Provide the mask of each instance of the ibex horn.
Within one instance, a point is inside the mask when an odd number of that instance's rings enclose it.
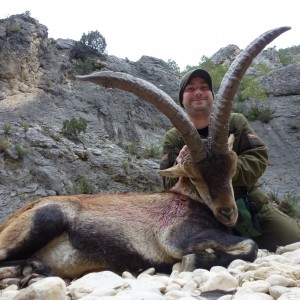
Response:
[[[209,131],[212,142],[212,151],[215,153],[226,154],[228,151],[227,139],[228,140],[229,123],[230,115],[232,108],[232,102],[240,83],[240,81],[255,57],[264,49],[264,47],[284,32],[292,28],[290,27],[280,27],[266,32],[260,36],[247,46],[245,50],[241,52],[231,65],[223,79],[218,93],[214,102],[213,114],[211,116],[209,127]]]

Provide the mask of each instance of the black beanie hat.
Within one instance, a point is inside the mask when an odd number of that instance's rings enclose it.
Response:
[[[182,107],[183,107],[182,100],[183,102],[183,93],[185,88],[190,82],[193,78],[195,78],[199,77],[204,79],[207,83],[212,93],[213,93],[212,82],[212,80],[210,74],[206,71],[202,69],[196,69],[190,71],[183,76],[180,83],[179,98],[179,102]]]

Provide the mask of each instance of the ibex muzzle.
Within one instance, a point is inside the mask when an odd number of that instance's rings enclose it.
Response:
[[[252,261],[256,258],[257,246],[252,240],[232,235],[228,227],[234,225],[237,219],[237,210],[233,193],[231,179],[235,171],[237,156],[228,146],[228,125],[233,99],[241,79],[254,57],[270,42],[290,27],[282,27],[265,33],[248,46],[239,56],[231,66],[222,83],[218,94],[215,99],[215,105],[209,126],[209,137],[207,142],[203,142],[194,126],[181,108],[167,95],[148,82],[126,74],[111,72],[103,72],[77,77],[82,80],[94,82],[107,87],[116,88],[131,92],[154,105],[168,117],[181,134],[190,151],[182,163],[160,173],[165,176],[181,177],[176,186],[169,191],[161,193],[78,195],[48,197],[37,200],[21,208],[0,226],[0,266],[12,260],[25,260],[35,256],[50,267],[54,275],[65,277],[77,277],[87,272],[105,270],[138,272],[149,267],[154,267],[158,270],[170,270],[173,264],[182,260],[185,255],[194,254],[193,268],[209,268],[216,264],[226,266],[236,258]]]

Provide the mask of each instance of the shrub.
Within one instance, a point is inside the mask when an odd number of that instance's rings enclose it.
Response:
[[[159,146],[151,144],[151,145],[144,149],[141,156],[144,158],[156,158],[160,157],[161,153],[161,150]]]
[[[6,152],[10,146],[10,143],[8,139],[6,138],[1,137],[0,140],[0,153],[2,152]]]
[[[259,120],[265,123],[268,123],[272,118],[272,111],[270,107],[271,106],[266,106],[262,107],[259,105],[259,101],[255,101],[247,110],[244,109],[243,113],[250,121]]]
[[[21,26],[19,22],[17,21],[11,20],[13,21],[9,21],[5,23],[6,29],[6,36],[8,37],[15,33],[19,32],[21,30]]]
[[[172,70],[176,73],[179,74],[180,72],[180,68],[176,62],[176,61],[172,59],[168,59],[167,63],[171,70]]]
[[[80,117],[79,119],[73,118],[69,120],[65,120],[63,123],[62,133],[67,137],[70,138],[77,138],[78,136],[81,132],[85,132],[87,127],[87,121],[83,118]]]
[[[29,123],[25,121],[23,124],[24,134],[25,132],[25,138],[27,135],[27,133],[29,129]]]
[[[279,58],[281,63],[285,66],[287,65],[296,63],[300,61],[300,46],[294,46],[287,48],[283,49],[279,49],[278,52]]]
[[[79,59],[76,63],[75,68],[76,73],[81,75],[86,74],[93,73],[91,72],[95,71],[95,67],[93,61],[89,58],[84,61],[80,60]]]
[[[71,59],[78,59],[84,61],[90,58],[88,57],[92,55],[97,55],[97,51],[88,46],[83,43],[79,41],[80,42],[75,42],[70,52],[70,55]]]
[[[17,154],[19,160],[23,160],[23,159],[28,152],[28,149],[23,147],[19,145],[18,144],[15,148],[15,150]]]
[[[102,34],[100,34],[100,32],[96,30],[97,31],[91,31],[86,34],[84,33],[81,38],[80,42],[96,51],[103,54],[106,48],[106,41]]]
[[[261,100],[265,99],[267,95],[265,90],[253,77],[245,75],[242,79],[238,90],[236,96],[237,101],[242,101],[247,100],[251,98],[259,99]]]
[[[3,127],[4,133],[5,135],[9,135],[11,132],[11,125],[9,124],[4,124]]]
[[[263,76],[269,73],[271,70],[270,68],[263,64],[260,63],[255,66],[255,70],[258,76]]]
[[[126,152],[132,155],[137,155],[138,153],[137,144],[133,143],[129,143],[129,144],[124,145],[124,148]]]
[[[74,185],[74,192],[77,194],[91,194],[93,193],[93,189],[91,185],[90,185],[86,176],[85,175],[81,175],[80,178],[75,181],[73,187]]]

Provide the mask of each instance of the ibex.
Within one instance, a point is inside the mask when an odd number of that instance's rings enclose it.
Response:
[[[202,141],[197,131],[182,109],[165,93],[146,81],[126,74],[105,71],[78,77],[81,80],[93,82],[105,87],[118,88],[132,93],[156,106],[161,112],[167,116],[183,137],[189,151],[182,163],[160,172],[163,176],[180,177],[178,183],[171,190],[159,193],[141,193],[57,196],[39,199],[26,205],[13,214],[0,228],[0,259],[2,266],[19,260],[23,262],[29,259],[36,258],[48,267],[53,275],[64,277],[74,278],[91,271],[111,270],[120,273],[126,270],[135,273],[153,266],[157,270],[170,271],[173,265],[189,254],[194,254],[193,268],[208,268],[214,265],[226,266],[235,259],[254,260],[257,254],[257,245],[251,239],[235,236],[230,231],[237,221],[238,213],[234,198],[231,180],[235,172],[237,156],[228,146],[228,125],[233,99],[242,77],[256,55],[260,53],[265,46],[281,34],[291,28],[282,27],[268,31],[253,41],[237,58],[229,69],[214,100],[215,104],[209,126],[209,139]]]

